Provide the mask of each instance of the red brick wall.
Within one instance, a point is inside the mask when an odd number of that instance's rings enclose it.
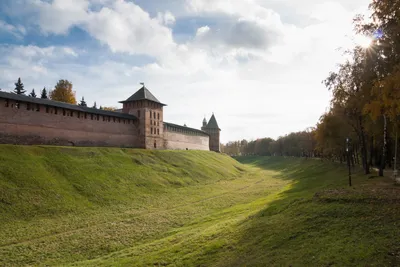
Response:
[[[210,136],[191,131],[188,127],[187,129],[177,128],[169,125],[168,127],[164,126],[164,148],[174,150],[176,149],[181,150],[209,150],[209,137]]]
[[[93,120],[91,113],[87,113],[85,120],[84,113],[80,112],[80,119],[77,111],[66,110],[65,115],[63,115],[63,109],[57,108],[57,115],[54,111],[54,107],[50,107],[47,111],[45,106],[40,106],[38,111],[36,111],[36,105],[31,104],[32,110],[27,110],[27,103],[20,103],[20,107],[16,109],[15,101],[9,100],[8,107],[6,107],[6,99],[0,99],[0,143],[27,144],[43,144],[66,145],[91,146],[108,146],[131,147],[138,147],[138,139],[137,134],[138,130],[134,122],[129,120],[120,118],[106,117],[99,115],[99,120],[97,120],[97,115],[93,115]],[[68,116],[72,111],[72,116]]]

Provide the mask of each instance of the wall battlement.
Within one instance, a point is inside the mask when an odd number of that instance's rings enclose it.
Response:
[[[159,102],[144,86],[126,100],[121,102],[123,106],[122,112],[116,112],[96,109],[49,100],[36,98],[4,92],[0,92],[0,143],[34,145],[44,144],[49,145],[102,146],[127,147],[150,149],[190,149],[219,151],[219,131],[218,135],[218,148],[215,143],[217,135],[209,129],[200,130],[165,122],[163,120],[163,109],[166,105]]]

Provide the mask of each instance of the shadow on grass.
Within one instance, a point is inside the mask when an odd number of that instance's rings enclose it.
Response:
[[[363,196],[352,192],[358,192],[358,185],[365,183],[367,177],[362,175],[362,171],[357,171],[353,178],[355,187],[349,188],[347,184],[347,169],[341,164],[313,159],[308,159],[273,157],[238,157],[237,161],[267,170],[273,170],[281,173],[274,178],[292,180],[291,185],[263,210],[242,223],[239,227],[241,235],[233,249],[220,265],[229,266],[376,266],[397,266],[400,262],[400,231],[396,224],[400,219],[397,203],[384,206],[379,202],[371,202],[368,197],[361,201],[352,201],[352,196],[356,195],[362,200]],[[343,202],[335,194],[329,203],[317,197],[320,192],[345,192],[350,201]]]

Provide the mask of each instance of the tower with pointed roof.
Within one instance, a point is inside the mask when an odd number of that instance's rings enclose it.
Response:
[[[138,139],[136,147],[147,149],[164,149],[163,126],[163,107],[167,105],[162,103],[147,89],[142,82],[142,87],[135,93],[127,99],[119,102],[123,104],[122,112],[136,116],[138,119],[138,134],[137,132]]]
[[[209,145],[210,151],[220,152],[220,133],[221,129],[219,127],[216,119],[214,114],[213,113],[210,119],[207,124],[205,117],[204,117],[202,130],[210,135],[209,141]]]

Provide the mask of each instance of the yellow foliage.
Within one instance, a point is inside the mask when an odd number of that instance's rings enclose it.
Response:
[[[55,87],[50,93],[50,98],[51,100],[63,102],[76,105],[77,101],[76,103],[75,93],[72,89],[73,85],[67,80],[60,80]]]
[[[397,66],[393,72],[382,80],[376,82],[372,90],[372,94],[375,100],[364,107],[364,112],[369,114],[373,120],[376,120],[379,116],[383,115],[387,115],[391,120],[396,120],[396,116],[400,113],[400,66]]]
[[[103,110],[111,111],[115,111],[118,109],[115,107],[103,107]]]

